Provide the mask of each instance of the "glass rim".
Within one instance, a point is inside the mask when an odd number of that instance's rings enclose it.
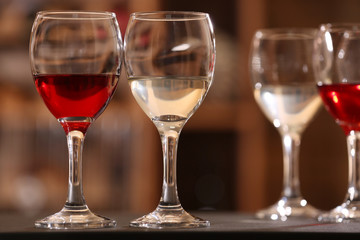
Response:
[[[155,11],[151,12],[135,12],[130,14],[130,18],[138,20],[149,21],[174,21],[203,20],[209,18],[209,14],[204,12],[190,11]]]
[[[342,32],[347,30],[351,30],[353,29],[358,31],[359,29],[360,31],[360,22],[335,22],[333,23],[323,23],[319,25],[319,29],[322,30],[326,29],[337,32]]]
[[[275,28],[261,28],[256,30],[256,32],[273,33],[292,33],[292,32],[296,33],[301,32],[315,31],[318,29],[311,27],[277,27]]]
[[[319,25],[320,27],[323,26],[331,26],[336,27],[341,26],[339,27],[343,26],[347,26],[360,25],[360,22],[328,22],[326,23],[322,23]]]
[[[40,11],[36,13],[37,18],[42,17],[40,18],[49,19],[78,19],[82,20],[93,19],[111,19],[116,17],[116,15],[114,12],[104,11],[94,11],[74,10],[46,10],[44,11]]]
[[[315,38],[317,32],[317,28],[307,27],[286,27],[282,28],[262,28],[255,31],[254,37],[259,38],[272,38],[277,35],[294,36],[299,36],[304,35],[304,37],[309,38]]]

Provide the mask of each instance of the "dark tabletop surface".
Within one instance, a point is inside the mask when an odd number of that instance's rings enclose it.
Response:
[[[117,226],[114,228],[96,229],[80,230],[50,230],[38,229],[34,227],[34,221],[38,218],[46,216],[46,214],[33,216],[28,216],[17,213],[0,213],[0,240],[5,239],[75,239],[84,239],[90,237],[93,239],[164,239],[170,240],[177,239],[281,239],[360,239],[360,223],[320,223],[313,219],[289,220],[284,222],[278,221],[260,220],[249,214],[244,214],[233,212],[212,212],[196,212],[192,214],[210,221],[211,226],[206,228],[184,229],[151,229],[133,228],[128,226],[129,221],[141,216],[141,214],[127,213],[99,213],[117,221]]]

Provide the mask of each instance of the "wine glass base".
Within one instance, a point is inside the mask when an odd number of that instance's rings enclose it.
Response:
[[[87,207],[81,210],[75,210],[64,207],[60,212],[56,213],[45,218],[40,220],[35,221],[35,227],[39,228],[58,229],[80,229],[99,228],[116,227],[116,221],[95,214],[90,211]]]
[[[166,210],[157,208],[156,210],[144,216],[130,222],[130,227],[154,228],[158,229],[167,228],[189,228],[206,227],[210,227],[210,222],[197,217],[191,215],[182,209],[173,210],[165,209]]]
[[[347,201],[342,204],[342,205],[338,206],[330,211],[326,213],[320,214],[317,219],[322,222],[339,222],[337,223],[346,222],[360,222],[360,202],[357,201],[353,202]]]
[[[300,218],[315,218],[320,214],[319,210],[308,204],[306,200],[302,198],[286,198],[284,197],[277,202],[277,203],[273,205],[268,208],[261,210],[256,213],[256,217],[263,219],[276,220],[285,221],[289,219]]]

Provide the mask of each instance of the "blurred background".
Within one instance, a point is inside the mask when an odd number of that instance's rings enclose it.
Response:
[[[214,83],[203,104],[185,126],[180,138],[178,157],[178,188],[181,202],[186,210],[208,210],[253,212],[274,203],[278,198],[282,189],[282,153],[280,135],[264,116],[254,101],[248,75],[248,56],[251,39],[256,29],[267,27],[318,27],[321,22],[360,22],[360,1],[354,0],[223,0],[42,0],[0,0],[0,211],[21,211],[28,214],[35,214],[42,211],[56,212],[65,202],[67,191],[68,165],[66,139],[61,126],[49,112],[36,92],[29,66],[28,47],[31,25],[38,10],[104,10],[116,12],[122,33],[124,36],[129,14],[136,11],[175,10],[201,11],[210,13],[216,34],[217,56]],[[106,110],[89,129],[85,142],[83,160],[84,194],[89,207],[95,211],[127,211],[146,212],[154,209],[159,201],[162,182],[162,158],[160,138],[155,127],[133,100],[124,72],[114,97]],[[304,133],[300,154],[300,179],[302,193],[309,203],[323,210],[331,209],[343,201],[347,187],[347,161],[345,135],[323,108]]]

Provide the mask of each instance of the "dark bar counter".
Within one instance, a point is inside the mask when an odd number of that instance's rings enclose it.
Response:
[[[211,226],[206,228],[186,229],[152,229],[132,228],[128,226],[129,221],[142,215],[141,214],[127,213],[103,213],[107,216],[117,220],[117,227],[113,228],[81,230],[54,230],[38,229],[34,227],[34,220],[46,216],[46,214],[31,216],[27,216],[16,213],[0,213],[0,240],[23,239],[45,239],[49,240],[62,239],[99,239],[103,240],[118,239],[165,239],[169,240],[180,239],[208,239],[206,240],[219,239],[223,240],[232,239],[242,239],[246,240],[251,239],[320,239],[360,239],[360,223],[320,223],[313,219],[291,220],[283,222],[279,221],[269,221],[256,219],[253,215],[230,212],[215,212],[195,212],[194,215],[210,220]]]

